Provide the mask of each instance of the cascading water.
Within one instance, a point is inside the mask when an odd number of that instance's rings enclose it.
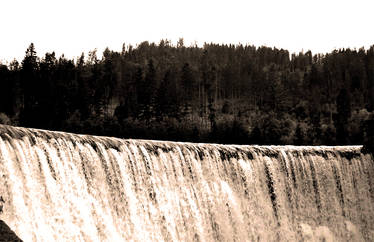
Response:
[[[249,146],[202,144],[133,140],[91,136],[4,126],[0,126],[0,194],[4,202],[0,217],[23,241],[264,241],[311,240],[342,241],[346,240],[369,241],[374,238],[374,164],[372,155],[362,155],[360,146],[340,147]]]

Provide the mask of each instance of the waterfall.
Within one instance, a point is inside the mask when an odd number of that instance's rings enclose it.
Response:
[[[0,126],[0,190],[2,210],[0,217],[22,241],[298,241],[302,240],[309,241],[371,241],[374,237],[374,161],[371,155],[361,153],[361,146],[320,147],[296,146],[249,146],[187,143],[159,141],[129,140],[5,126]]]

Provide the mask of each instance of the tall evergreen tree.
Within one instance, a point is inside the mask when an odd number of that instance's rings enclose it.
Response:
[[[338,94],[336,104],[337,102],[337,113],[335,121],[336,131],[337,136],[336,139],[339,144],[348,144],[349,140],[348,133],[348,121],[351,116],[351,105],[350,96],[348,92],[344,87]]]
[[[21,125],[38,127],[38,120],[39,115],[44,115],[38,112],[38,98],[37,94],[39,93],[39,80],[38,73],[39,65],[34,45],[32,42],[27,49],[24,58],[22,62],[21,73],[21,86],[23,99],[21,111]],[[35,115],[35,110],[39,114]]]
[[[153,114],[154,105],[154,101],[156,85],[156,72],[153,61],[151,58],[148,62],[147,69],[145,76],[145,78],[140,80],[138,92],[138,100],[142,110],[142,119],[149,123],[152,118]]]

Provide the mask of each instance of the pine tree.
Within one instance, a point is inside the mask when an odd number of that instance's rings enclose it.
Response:
[[[148,63],[147,70],[145,77],[142,83],[141,84],[140,100],[140,104],[142,105],[143,115],[143,119],[148,123],[150,122],[153,116],[154,108],[154,103],[156,84],[156,72],[153,61],[151,58]]]
[[[338,144],[348,144],[349,142],[348,132],[347,128],[348,124],[348,121],[351,116],[351,107],[350,96],[348,92],[344,87],[339,93],[337,97],[337,113],[335,121],[336,131],[336,135],[337,135],[336,139]]]
[[[374,115],[370,115],[372,116],[365,122],[364,133],[364,150],[367,152],[369,152],[374,155]]]
[[[38,61],[34,45],[32,42],[27,49],[24,58],[22,62],[21,73],[21,88],[23,92],[23,104],[21,110],[21,125],[30,126],[38,126],[37,118],[39,114],[35,115],[36,110],[38,105],[37,94],[39,92],[38,87],[38,70],[39,66],[38,65]]]

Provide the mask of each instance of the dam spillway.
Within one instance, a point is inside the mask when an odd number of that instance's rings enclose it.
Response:
[[[0,201],[2,209],[0,217],[22,241],[303,241],[371,241],[374,237],[374,163],[372,155],[361,153],[361,146],[322,147],[292,146],[251,146],[204,144],[158,141],[130,140],[6,126],[0,126]]]

